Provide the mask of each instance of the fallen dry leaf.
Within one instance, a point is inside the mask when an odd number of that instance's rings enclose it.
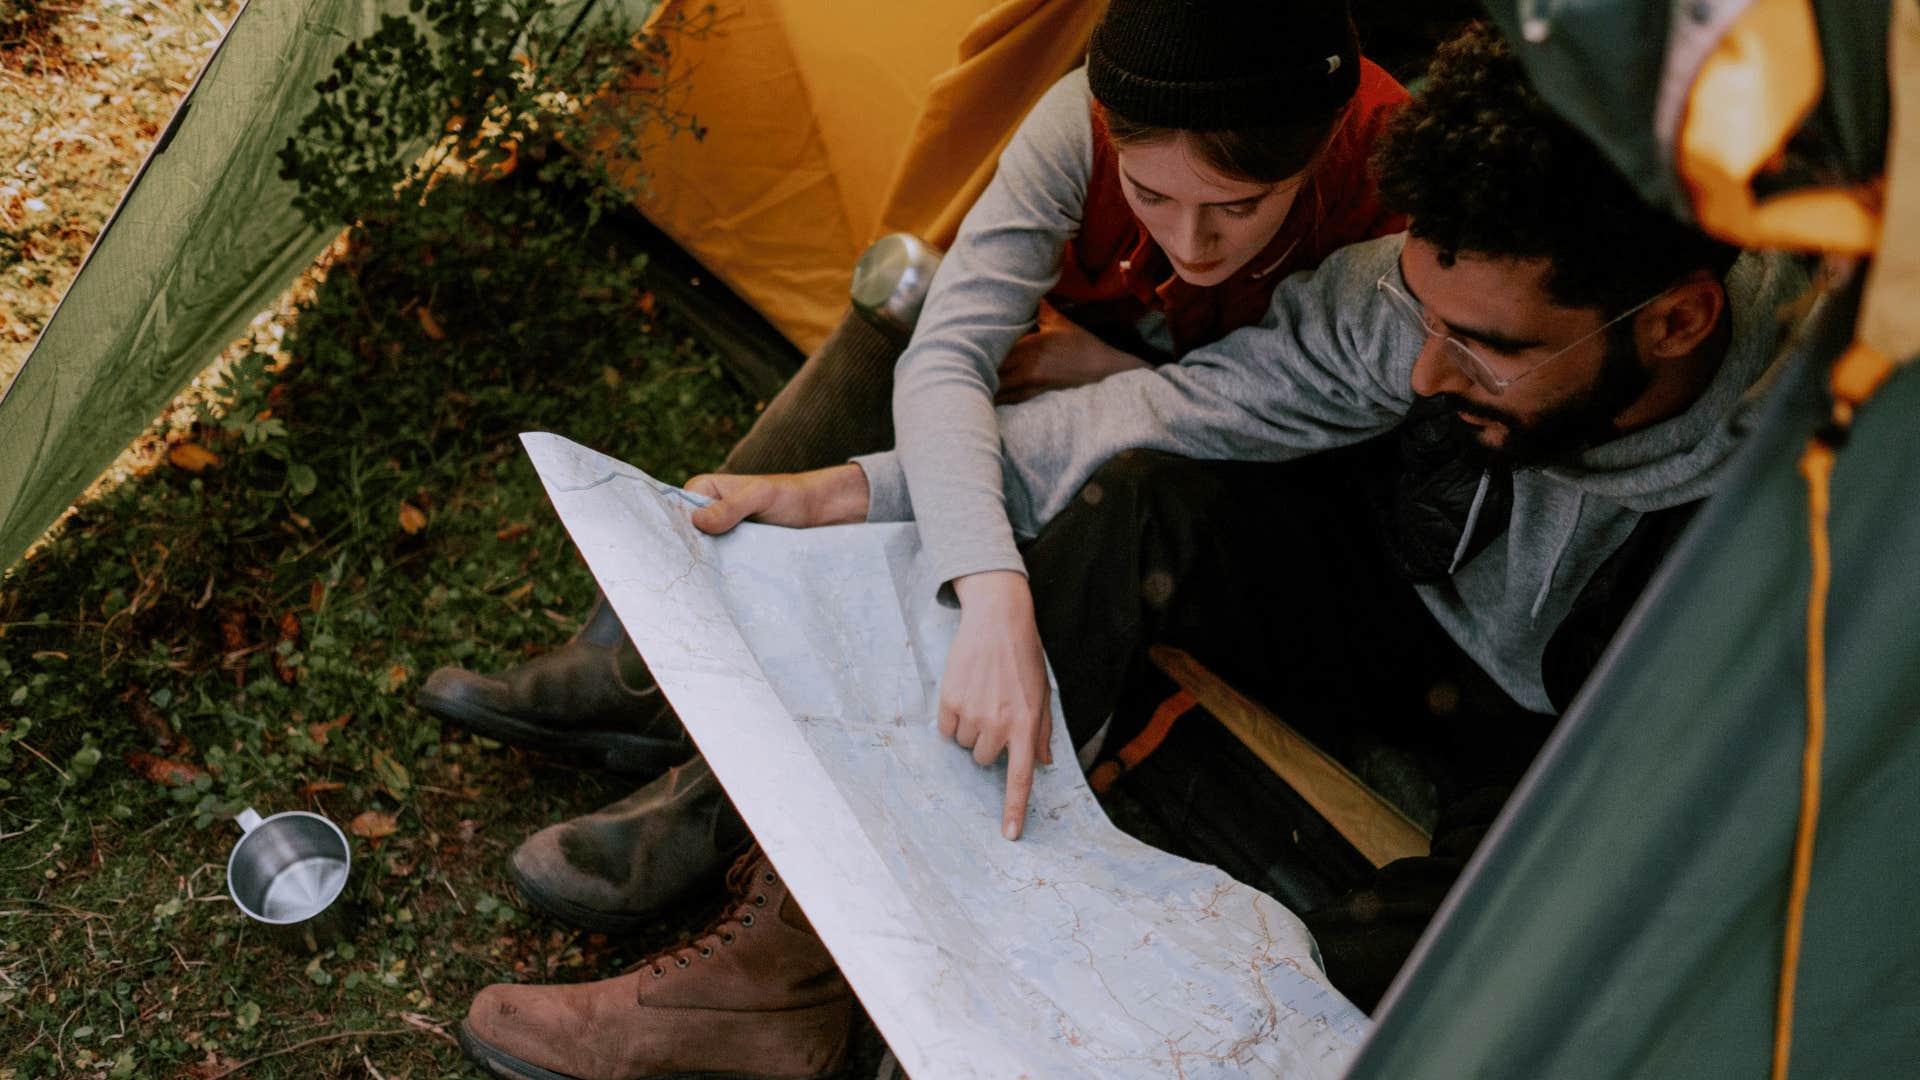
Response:
[[[172,750],[180,740],[170,721],[153,705],[147,692],[136,686],[131,686],[123,695],[123,699],[129,703],[134,711],[136,724],[152,744],[163,750]]]
[[[238,1059],[223,1056],[214,1050],[208,1050],[206,1058],[189,1066],[187,1074],[193,1080],[216,1080],[229,1075],[241,1067],[242,1063]]]
[[[531,525],[524,522],[515,522],[496,531],[496,540],[500,542],[508,542],[518,539],[531,531]]]
[[[226,650],[231,651],[244,649],[248,646],[247,633],[247,616],[243,608],[235,607],[227,610],[221,624],[222,637]]]
[[[408,534],[416,534],[426,527],[427,519],[425,513],[411,503],[403,501],[399,506],[398,517],[402,529]]]
[[[349,823],[347,828],[350,833],[371,840],[376,840],[397,832],[397,821],[394,816],[379,811],[369,810],[356,815]]]
[[[323,609],[327,591],[325,583],[317,579],[311,584],[309,599],[309,610],[313,613],[318,613]]]
[[[279,640],[285,642],[296,642],[300,634],[300,623],[296,614],[290,610],[282,616],[279,622]],[[277,649],[271,655],[272,665],[278,678],[285,684],[291,685],[296,681],[297,673]]]
[[[388,671],[389,692],[397,691],[410,677],[410,670],[403,665],[395,664]]]
[[[310,797],[318,794],[336,791],[344,789],[346,785],[342,782],[336,781],[313,781],[301,786],[300,792]]]
[[[123,759],[137,774],[154,783],[170,787],[190,786],[200,777],[209,775],[204,768],[185,762],[160,757],[150,753],[136,751],[126,753]]]
[[[215,452],[196,443],[184,442],[173,445],[168,452],[168,461],[176,467],[192,473],[199,473],[210,467],[218,465],[221,457]]]
[[[352,713],[348,712],[330,721],[313,723],[308,725],[308,732],[313,741],[320,746],[325,746],[331,734],[346,725],[352,717]]]
[[[430,340],[439,341],[446,339],[446,332],[427,306],[422,305],[414,311],[423,332]]]

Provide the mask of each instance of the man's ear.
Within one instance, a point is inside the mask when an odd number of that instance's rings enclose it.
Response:
[[[1727,304],[1724,285],[1705,270],[1696,270],[1651,303],[1635,320],[1635,334],[1643,357],[1656,362],[1689,356],[1710,337],[1719,325]]]

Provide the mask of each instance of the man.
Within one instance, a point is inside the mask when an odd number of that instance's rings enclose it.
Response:
[[[1268,320],[1156,371],[1131,372],[1001,409],[1008,512],[1027,543],[1010,572],[1027,572],[1076,745],[1102,725],[1150,641],[1181,643],[1337,745],[1366,725],[1430,739],[1440,805],[1452,812],[1484,784],[1511,783],[1527,754],[1486,754],[1482,728],[1517,729],[1528,752],[1579,685],[1692,506],[1712,491],[1775,356],[1775,311],[1804,281],[1786,260],[1741,257],[1646,208],[1601,158],[1533,95],[1512,55],[1488,30],[1475,30],[1440,50],[1422,96],[1397,119],[1378,160],[1381,195],[1412,218],[1409,233],[1347,248],[1278,288]],[[800,1009],[810,1023],[768,1075],[810,1075],[840,1058],[847,1036],[835,1009],[847,991],[765,859],[742,867],[738,902],[712,935],[683,944],[632,975],[576,987],[490,987],[477,998],[463,1034],[476,1057],[508,1075],[532,1062],[554,1076],[644,1076],[675,1068],[738,1069],[716,1014],[737,1025]],[[912,502],[896,458],[885,454],[795,477],[705,477],[690,485],[720,497],[695,523],[715,533],[746,517],[793,526],[909,517]],[[1437,891],[1384,936],[1366,931],[1368,903],[1342,904],[1321,926],[1330,975],[1359,999],[1402,958]],[[1045,716],[1010,711],[942,727],[966,746],[1031,750]],[[781,914],[770,934],[743,934],[761,907]],[[1400,871],[1445,885],[1445,865]],[[1386,879],[1372,895],[1392,901],[1399,883]]]

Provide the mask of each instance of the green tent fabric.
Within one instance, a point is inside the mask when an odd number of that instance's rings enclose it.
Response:
[[[1515,1076],[1749,1078],[1768,1074],[1805,731],[1806,612],[1809,574],[1807,492],[1795,466],[1808,434],[1821,423],[1825,366],[1851,339],[1853,294],[1822,315],[1732,480],[1694,523],[1505,811],[1383,1006],[1378,1028],[1350,1074],[1354,1080]],[[1863,411],[1837,463],[1831,523],[1834,571],[1828,622],[1829,709],[1820,814],[1795,1013],[1794,1077],[1910,1077],[1920,1066],[1920,911],[1907,886],[1920,855],[1920,667],[1913,659],[1920,632],[1920,541],[1908,481],[1920,468],[1920,369],[1898,373]]]
[[[1753,0],[1502,0],[1486,4],[1489,17],[1515,48],[1540,94],[1597,145],[1646,198],[1684,220],[1693,219],[1692,205],[1674,166],[1673,142],[1684,96],[1707,53]],[[1809,0],[1820,30],[1828,91],[1805,124],[1795,154],[1818,156],[1771,181],[1785,186],[1867,179],[1878,174],[1884,161],[1888,125],[1887,38],[1891,0]]]
[[[22,368],[0,401],[0,568],[10,567],[164,407],[171,398],[317,257],[331,237],[306,226],[290,205],[291,185],[278,179],[276,154],[316,98],[315,87],[346,43],[373,31],[381,15],[406,10],[405,0],[262,0],[243,7],[110,219]]]

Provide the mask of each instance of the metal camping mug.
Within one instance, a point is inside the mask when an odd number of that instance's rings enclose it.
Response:
[[[245,832],[230,853],[227,869],[228,890],[235,903],[254,921],[275,928],[273,933],[290,946],[314,952],[345,939],[348,921],[343,903],[337,903],[349,877],[350,849],[344,833],[326,817],[303,811],[286,811],[263,818],[249,807],[235,819]]]
[[[903,343],[910,337],[942,255],[937,249],[907,233],[893,233],[879,239],[860,257],[854,269],[850,293],[853,306],[861,315],[891,337]]]

